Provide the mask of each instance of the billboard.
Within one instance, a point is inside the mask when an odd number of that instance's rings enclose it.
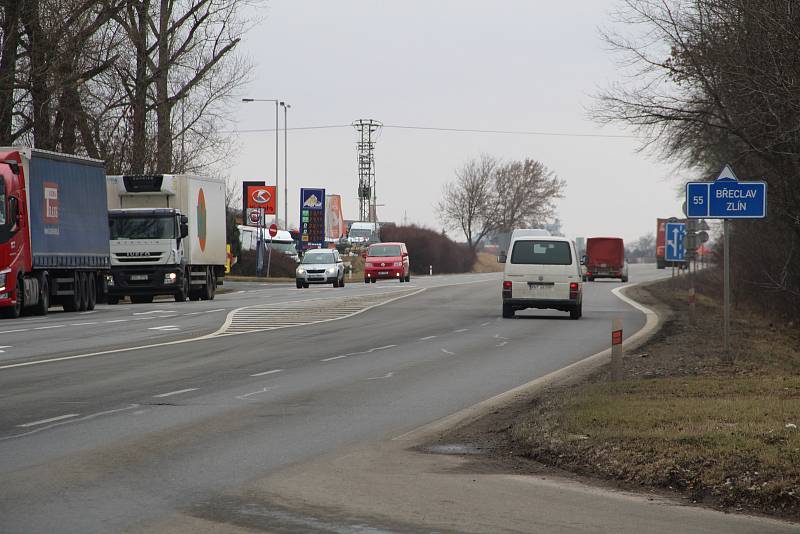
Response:
[[[266,215],[276,215],[277,195],[275,186],[267,186],[264,181],[245,181],[243,184],[242,198],[243,202],[243,224],[250,226],[264,226],[266,223]]]
[[[340,195],[326,195],[326,217],[325,215],[326,228],[325,233],[326,239],[337,241],[346,235],[347,228],[344,220]]]
[[[301,247],[304,249],[324,246],[326,225],[325,224],[326,202],[325,189],[317,188],[301,188],[300,193],[300,235]]]

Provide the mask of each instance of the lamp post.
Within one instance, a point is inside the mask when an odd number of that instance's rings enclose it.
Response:
[[[279,159],[279,135],[278,131],[279,125],[279,99],[268,99],[242,98],[242,102],[246,103],[253,102],[275,102],[275,168],[275,191],[277,195],[278,187]],[[263,214],[259,221],[258,257],[262,257],[263,229],[265,225],[265,214]],[[277,210],[276,208],[275,218],[277,219]],[[267,276],[269,276],[269,272],[267,272]]]
[[[288,218],[288,141],[287,132],[288,128],[287,123],[287,119],[288,109],[293,106],[283,101],[279,104],[284,108],[284,222],[287,230],[289,229]]]

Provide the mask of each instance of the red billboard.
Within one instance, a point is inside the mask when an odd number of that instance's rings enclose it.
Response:
[[[276,210],[276,187],[263,185],[245,185],[245,200],[247,209],[256,209],[268,215],[274,215]]]

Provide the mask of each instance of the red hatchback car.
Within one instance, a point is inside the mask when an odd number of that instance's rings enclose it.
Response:
[[[368,249],[365,258],[365,263],[364,278],[365,283],[376,282],[377,279],[398,279],[401,283],[406,282],[410,282],[410,269],[409,256],[405,243],[399,242],[385,242],[371,245]]]

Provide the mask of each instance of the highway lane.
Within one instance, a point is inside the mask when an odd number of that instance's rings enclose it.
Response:
[[[179,303],[166,299],[147,304],[98,305],[94,312],[68,313],[54,307],[46,317],[29,316],[13,320],[0,320],[0,366],[54,355],[77,354],[155,342],[164,342],[200,336],[216,331],[222,325],[229,311],[245,306],[332,297],[343,294],[367,294],[447,283],[452,277],[417,277],[409,284],[392,283],[388,281],[367,285],[362,282],[335,289],[330,286],[314,286],[299,291],[293,284],[263,284],[248,282],[226,282],[224,287],[231,292],[217,295],[216,300]],[[482,279],[488,275],[467,275],[464,279]]]
[[[644,324],[643,316],[610,293],[616,282],[587,283],[583,319],[571,322],[564,313],[527,311],[517,320],[501,320],[497,275],[429,279],[427,290],[347,319],[296,328],[225,337],[91,358],[0,370],[0,493],[0,515],[6,532],[97,532],[123,529],[181,510],[194,510],[226,490],[279,467],[359,441],[398,434],[550,372],[607,347],[611,318],[622,317],[627,334]],[[655,270],[632,268],[632,280],[660,276]]]

